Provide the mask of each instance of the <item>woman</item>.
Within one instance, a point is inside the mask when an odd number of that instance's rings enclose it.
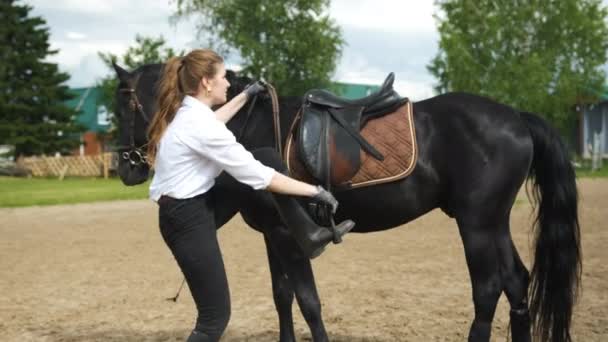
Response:
[[[217,239],[214,218],[214,204],[209,194],[215,183],[215,178],[224,170],[237,180],[255,189],[264,189],[284,195],[274,195],[274,201],[282,219],[304,252],[310,257],[317,257],[334,236],[328,229],[316,225],[294,198],[285,195],[307,196],[331,205],[335,211],[338,203],[331,194],[322,188],[292,179],[274,170],[284,170],[284,166],[279,161],[267,167],[254,158],[256,151],[250,154],[224,125],[245,103],[252,96],[264,89],[260,83],[251,84],[240,94],[214,112],[211,108],[225,103],[229,83],[226,79],[223,59],[213,51],[199,48],[182,57],[171,58],[165,66],[158,91],[158,110],[149,128],[148,160],[156,170],[150,187],[150,198],[159,203],[159,225],[164,240],[172,252],[185,276],[198,310],[198,320],[187,342],[218,341],[228,322],[230,311],[230,302],[227,281],[222,258]],[[339,235],[345,235],[355,224],[348,219],[336,226]],[[271,161],[279,158],[263,158]]]

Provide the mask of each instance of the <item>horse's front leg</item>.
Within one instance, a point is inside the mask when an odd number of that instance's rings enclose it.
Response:
[[[294,296],[293,286],[285,271],[284,271],[280,261],[280,256],[274,251],[268,238],[265,234],[265,241],[269,263],[272,282],[272,287],[274,302],[279,316],[280,338],[280,342],[294,342],[296,341],[293,322],[292,307]]]
[[[270,193],[266,191],[254,191],[250,188],[244,188],[233,182],[227,182],[230,187],[224,186],[233,202],[237,197],[241,214],[247,224],[265,235],[273,284],[273,293],[279,317],[281,332],[281,341],[295,341],[291,309],[294,291],[303,316],[308,323],[314,342],[324,342],[328,340],[321,314],[321,306],[315,284],[310,261],[303,253],[283,223]]]
[[[283,227],[282,227],[267,234],[267,247],[269,242],[272,254],[277,256],[276,260],[280,260],[280,266],[287,282],[290,284],[295,292],[296,298],[302,314],[308,325],[314,342],[325,342],[329,340],[323,321],[321,311],[321,305],[314,278],[312,267],[309,259],[303,255],[295,241]],[[291,317],[291,306],[288,311]]]
[[[273,252],[265,232],[272,231],[274,226],[281,224],[270,194],[264,191],[254,191],[250,188],[238,182],[231,176],[224,172],[216,179],[216,184],[212,190],[216,206],[215,215],[215,220],[218,230],[240,210],[243,218],[250,227],[264,234],[271,274],[273,295],[276,308],[279,316],[280,334],[280,342],[296,342],[295,336],[292,311],[292,306],[294,294],[293,287],[282,267],[279,260],[280,256]]]

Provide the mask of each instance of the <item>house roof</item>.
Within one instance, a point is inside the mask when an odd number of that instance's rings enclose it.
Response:
[[[110,125],[107,115],[104,117],[103,111],[107,109],[100,104],[101,93],[100,89],[93,87],[85,87],[81,88],[73,88],[69,91],[76,96],[72,100],[66,101],[66,105],[74,109],[79,112],[77,119],[77,121],[85,126],[87,131],[100,132],[105,132],[109,129]]]
[[[380,85],[357,84],[349,83],[335,82],[336,87],[336,91],[338,95],[351,99],[361,98],[370,94],[375,91],[380,89]]]

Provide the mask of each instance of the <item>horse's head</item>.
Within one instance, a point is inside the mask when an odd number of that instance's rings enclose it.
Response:
[[[228,90],[227,99],[228,101],[242,92],[248,84],[254,81],[247,77],[237,74],[235,71],[227,69],[226,72],[226,79],[230,82],[230,86]]]
[[[145,65],[132,72],[127,71],[113,63],[119,82],[115,95],[115,114],[118,119],[118,146],[119,158],[118,173],[124,185],[136,185],[146,181],[149,174],[149,166],[146,160],[147,139],[146,132],[152,118],[156,110],[155,92],[162,65],[158,64]]]
[[[228,90],[227,99],[228,101],[239,94],[250,84],[258,80],[256,80],[238,73],[232,70],[228,69],[226,71],[226,78],[229,82],[230,86]],[[270,101],[270,97],[267,92],[263,92],[258,94],[258,98],[264,101]]]

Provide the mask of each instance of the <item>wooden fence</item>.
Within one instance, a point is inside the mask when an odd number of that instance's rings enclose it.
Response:
[[[108,152],[102,154],[91,156],[72,156],[50,157],[27,157],[18,159],[17,165],[30,170],[33,176],[42,177],[51,177],[55,176],[61,178],[65,176],[82,176],[97,177],[102,176],[107,179],[111,169],[115,169],[116,157],[114,153]]]

